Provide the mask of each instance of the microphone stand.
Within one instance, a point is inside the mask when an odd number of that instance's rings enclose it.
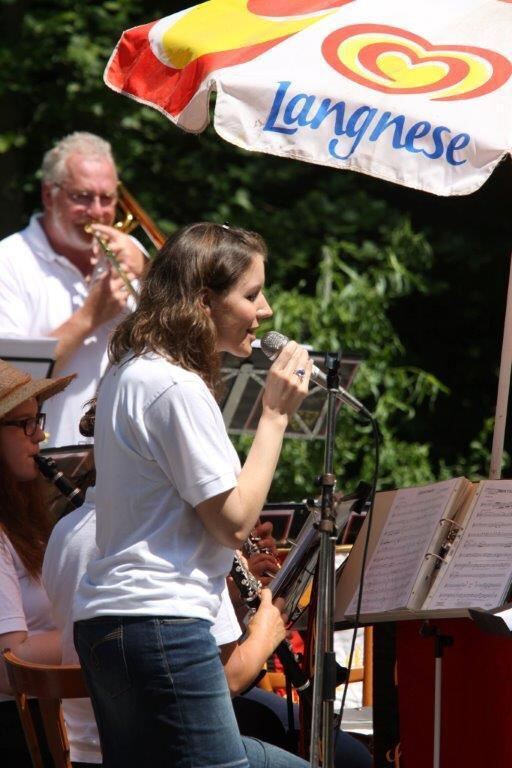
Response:
[[[318,525],[320,536],[317,588],[316,639],[314,661],[313,696],[310,750],[310,766],[316,768],[321,764],[325,768],[334,768],[334,746],[333,729],[334,707],[336,684],[336,663],[334,649],[334,613],[335,549],[337,534],[333,504],[333,495],[335,483],[335,476],[333,472],[333,461],[338,383],[339,355],[327,354],[326,360],[328,399],[324,462],[324,470],[320,480],[321,490],[321,516]]]

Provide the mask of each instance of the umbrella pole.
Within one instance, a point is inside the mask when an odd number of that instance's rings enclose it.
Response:
[[[495,419],[489,479],[501,479],[502,462],[505,432],[510,386],[510,379],[512,364],[512,255],[508,287],[501,358]]]

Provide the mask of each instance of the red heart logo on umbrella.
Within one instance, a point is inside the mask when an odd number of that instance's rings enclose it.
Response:
[[[385,25],[361,24],[341,28],[330,34],[323,43],[322,52],[326,60],[336,71],[359,84],[384,93],[411,94],[431,93],[433,100],[452,100],[474,98],[491,92],[502,86],[512,74],[512,65],[506,57],[494,51],[473,46],[449,45],[433,45],[425,39],[407,30]]]

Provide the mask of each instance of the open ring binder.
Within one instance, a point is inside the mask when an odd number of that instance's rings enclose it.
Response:
[[[469,616],[469,608],[489,610],[502,604],[508,593],[512,579],[512,480],[487,480],[475,484],[461,477],[430,485],[377,493],[364,582],[361,617],[365,623],[413,618],[428,618],[452,616]],[[347,621],[355,615],[367,521],[365,522],[346,563],[337,590],[335,622]]]

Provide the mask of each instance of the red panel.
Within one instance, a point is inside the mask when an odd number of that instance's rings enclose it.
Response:
[[[509,768],[512,764],[512,639],[484,634],[470,621],[463,619],[433,622],[442,632],[454,638],[454,644],[444,650],[442,665],[442,702],[441,767],[446,768]],[[431,768],[433,760],[434,658],[434,639],[420,637],[421,622],[400,622],[397,629],[398,684],[402,759],[399,768]]]

